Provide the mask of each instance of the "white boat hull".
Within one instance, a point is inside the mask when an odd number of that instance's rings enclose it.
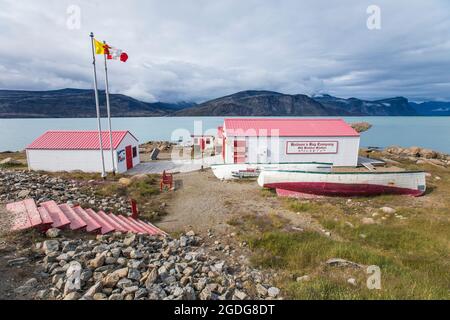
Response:
[[[241,164],[223,164],[211,165],[211,168],[214,174],[218,179],[223,180],[239,179],[239,174],[235,174],[239,172],[252,171],[260,171],[277,169],[290,170],[314,171],[325,172],[331,172],[332,164],[328,163],[317,163],[309,162],[307,163],[284,163],[262,164],[243,163]]]
[[[372,172],[368,173],[354,172],[328,172],[330,173],[278,170],[265,170],[258,176],[258,184],[262,187],[277,189],[278,194],[291,195],[295,197],[296,193],[329,196],[367,196],[383,194],[404,194],[416,196],[424,195],[426,188],[425,172]]]

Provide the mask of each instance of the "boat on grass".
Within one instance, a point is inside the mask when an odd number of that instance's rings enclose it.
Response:
[[[420,196],[424,194],[426,189],[426,185],[425,172],[419,171],[397,171],[375,172],[328,172],[293,170],[263,170],[258,177],[258,184],[262,187],[276,189],[278,195],[283,196],[297,197],[320,196],[371,196],[385,194],[394,194],[403,195]]]
[[[217,164],[211,165],[212,171],[217,178],[221,180],[225,180],[250,178],[256,179],[262,171],[273,169],[310,171],[327,172],[331,172],[332,168],[332,163],[308,162],[298,162],[296,163],[249,163],[227,164]]]

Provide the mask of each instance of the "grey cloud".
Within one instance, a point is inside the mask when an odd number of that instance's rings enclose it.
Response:
[[[263,89],[291,93],[328,93],[344,97],[379,98],[403,95],[413,100],[430,99],[450,100],[450,33],[450,5],[445,1],[436,0],[426,1],[351,0],[343,2],[317,1],[239,1],[235,0],[213,1],[200,0],[160,1],[87,1],[64,0],[22,1],[0,0],[0,87],[10,89],[55,89],[65,87],[92,88],[92,77],[89,32],[94,31],[97,37],[127,51],[130,57],[127,63],[113,62],[109,64],[111,91],[126,94],[147,101],[169,101],[192,100],[197,102],[246,89]],[[382,30],[369,31],[366,27],[366,7],[375,3],[381,7]],[[66,26],[66,8],[73,3],[81,8],[81,30],[69,30]],[[98,59],[99,83],[103,88],[102,59]]]

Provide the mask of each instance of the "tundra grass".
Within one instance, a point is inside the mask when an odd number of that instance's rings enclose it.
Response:
[[[450,170],[433,166],[422,167],[410,163],[411,168],[424,169],[432,175],[427,178],[427,184],[431,187],[431,191],[423,197],[416,198],[408,197],[384,196],[368,198],[329,198],[302,200],[283,200],[283,206],[295,213],[311,217],[320,223],[324,229],[340,237],[328,237],[323,233],[306,229],[302,232],[294,232],[288,226],[290,222],[282,219],[275,214],[268,216],[247,215],[230,222],[241,230],[240,235],[249,245],[253,253],[251,261],[255,265],[278,274],[278,284],[286,298],[297,299],[450,299],[450,196]],[[381,289],[369,289],[366,283],[370,275],[367,271],[367,267],[372,265],[379,266],[381,273]],[[342,258],[359,264],[362,268],[340,267],[331,267],[325,263],[330,258]],[[388,214],[381,210],[383,206],[393,207],[397,212]],[[309,280],[295,280],[308,274]],[[356,279],[353,284],[348,282],[349,277]]]

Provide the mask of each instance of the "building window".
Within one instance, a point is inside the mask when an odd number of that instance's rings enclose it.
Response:
[[[210,144],[210,138],[206,138],[206,144]]]
[[[194,138],[194,144],[198,144],[198,138]]]
[[[134,147],[132,148],[133,158],[137,157],[137,147]]]

